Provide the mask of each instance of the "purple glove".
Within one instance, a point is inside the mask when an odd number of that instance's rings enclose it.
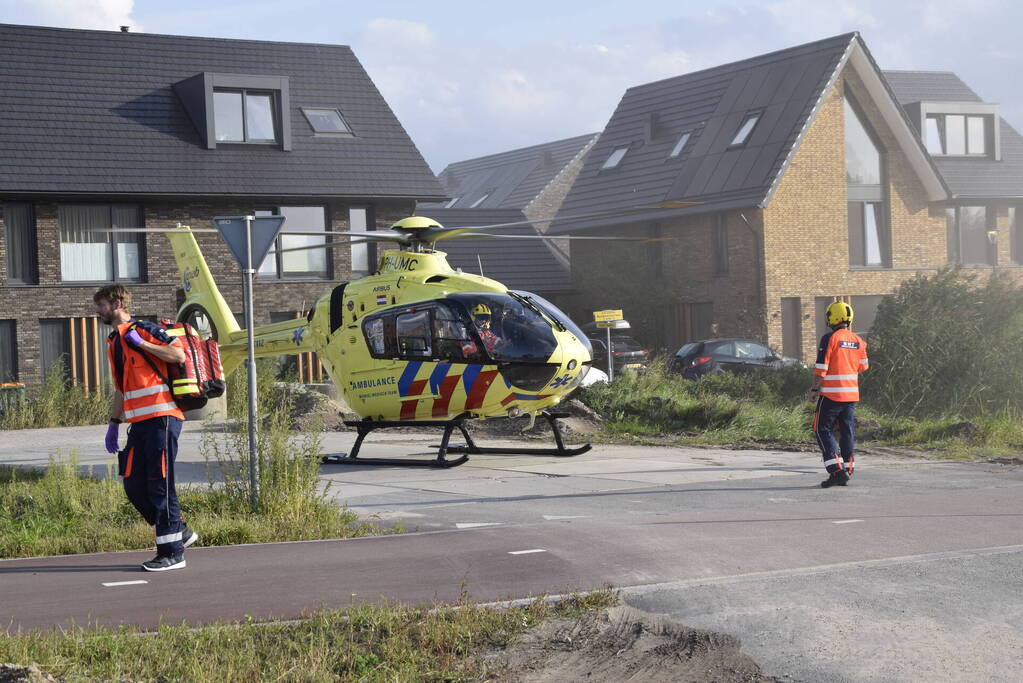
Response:
[[[124,336],[125,341],[133,348],[138,349],[143,340],[139,334],[136,329],[130,329]]]
[[[119,424],[113,423],[109,423],[105,439],[105,445],[107,452],[112,454],[118,452],[118,440]]]

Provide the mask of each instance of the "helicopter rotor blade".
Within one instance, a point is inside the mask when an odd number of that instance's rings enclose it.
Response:
[[[609,217],[624,215],[645,211],[686,208],[699,205],[700,202],[670,201],[656,204],[627,207],[583,214],[544,217],[536,219],[454,228],[431,229],[421,230],[420,234],[426,233],[430,237],[422,241],[438,241],[450,238],[445,234],[452,231],[475,230],[487,230],[506,227],[535,226],[540,224],[558,222],[572,222],[585,219]]]
[[[655,241],[662,241],[674,238],[654,238],[632,237],[606,236],[571,236],[521,235],[510,235],[487,233],[465,232],[444,239],[462,239],[475,238],[498,239],[529,240],[591,240],[618,241],[650,242]]]
[[[320,249],[330,249],[355,245],[384,242],[396,242],[402,245],[408,245],[412,241],[410,236],[401,233],[391,234],[380,237],[373,235],[373,232],[360,232],[356,233],[347,233],[361,236],[360,239],[336,241],[301,247],[292,247],[276,250],[276,253],[285,253],[306,251],[310,251]],[[314,233],[322,235],[324,233]]]

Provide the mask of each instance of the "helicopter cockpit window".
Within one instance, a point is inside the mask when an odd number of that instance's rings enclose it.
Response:
[[[403,357],[428,358],[432,356],[430,313],[429,309],[420,311],[401,314],[396,318],[396,333],[398,344],[398,352]]]
[[[557,347],[551,322],[541,314],[540,309],[508,294],[486,293],[460,293],[451,295],[446,300],[457,302],[463,312],[458,316],[469,320],[469,330],[474,342],[480,347],[480,353],[497,362],[527,362],[546,363]]]

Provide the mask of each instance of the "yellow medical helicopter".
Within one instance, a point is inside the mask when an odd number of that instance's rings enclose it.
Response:
[[[587,451],[590,445],[567,449],[551,409],[582,382],[592,360],[592,349],[584,333],[557,307],[535,294],[511,290],[495,280],[453,269],[435,245],[443,240],[472,237],[502,237],[479,230],[510,225],[446,228],[430,218],[414,216],[397,222],[388,231],[331,233],[362,238],[313,247],[326,248],[381,241],[395,242],[400,248],[382,251],[375,274],[339,285],[322,295],[304,318],[257,327],[253,331],[256,357],[315,352],[347,403],[363,419],[347,423],[358,430],[357,442],[347,455],[327,456],[323,462],[450,467],[465,463],[469,454],[488,453],[572,456]],[[217,339],[226,375],[247,357],[246,330],[241,329],[217,287],[191,230],[186,225],[168,232],[186,296],[176,318]],[[488,448],[477,446],[464,427],[466,419],[543,415],[553,430],[557,448]],[[374,429],[414,425],[442,426],[444,434],[435,459],[361,458],[357,454],[365,437]],[[448,445],[454,428],[462,433],[466,445]],[[447,459],[448,452],[464,454],[456,459]]]

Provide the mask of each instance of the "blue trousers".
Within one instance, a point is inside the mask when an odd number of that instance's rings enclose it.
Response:
[[[822,453],[826,470],[829,474],[844,469],[852,475],[854,455],[854,415],[856,402],[838,402],[821,395],[816,405],[813,424],[813,430]],[[834,433],[838,429],[838,440],[837,445]]]
[[[149,524],[155,526],[157,555],[168,555],[181,553],[183,549],[182,540],[183,525],[180,516],[180,509],[175,486],[174,467],[182,421],[175,417],[164,416],[133,423],[129,429],[127,444],[122,452],[124,464],[121,468],[124,488],[130,502]]]

